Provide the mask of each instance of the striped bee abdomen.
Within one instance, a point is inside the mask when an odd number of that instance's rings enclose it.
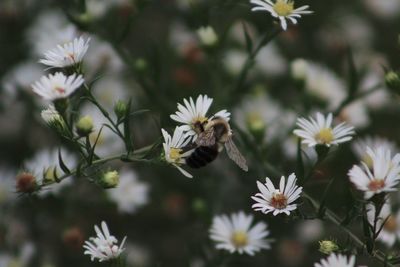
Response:
[[[204,166],[216,159],[218,155],[218,146],[217,144],[213,146],[200,146],[196,148],[190,156],[186,158],[186,163],[189,167],[194,168],[199,168]]]

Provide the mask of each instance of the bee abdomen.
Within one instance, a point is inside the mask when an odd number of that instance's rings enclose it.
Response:
[[[186,158],[186,163],[189,167],[194,168],[199,168],[204,166],[213,161],[217,157],[218,153],[218,146],[217,145],[213,146],[198,146],[190,156]]]

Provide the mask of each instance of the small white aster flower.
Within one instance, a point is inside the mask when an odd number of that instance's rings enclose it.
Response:
[[[40,80],[35,82],[32,86],[34,92],[46,100],[50,100],[51,101],[68,97],[70,95],[76,91],[84,82],[82,75],[78,75],[74,74],[67,76],[60,72],[54,74],[50,74],[47,76],[42,76]]]
[[[272,212],[274,216],[284,212],[286,215],[290,215],[290,211],[291,212],[297,208],[297,204],[292,203],[300,197],[303,188],[296,185],[297,179],[294,173],[293,173],[288,176],[287,182],[283,175],[280,180],[279,189],[274,186],[271,180],[267,176],[265,184],[260,183],[262,182],[257,181],[257,186],[260,192],[251,197],[257,202],[251,206],[256,211],[260,211],[266,214]]]
[[[382,206],[379,216],[378,214],[377,229],[383,228],[382,229],[377,238],[379,240],[385,244],[389,247],[391,247],[395,244],[396,240],[400,240],[400,213],[398,210],[397,214],[393,214],[391,210],[391,206],[388,201]],[[373,225],[374,223],[376,211],[374,204],[368,204],[366,210],[367,208],[367,215],[369,223]],[[384,226],[382,227],[383,222],[385,222]]]
[[[260,222],[252,226],[253,219],[253,215],[247,215],[241,211],[240,212],[231,214],[229,217],[226,215],[215,216],[211,227],[209,231],[211,239],[216,242],[216,248],[227,250],[231,253],[237,252],[241,254],[245,253],[252,256],[262,249],[270,249],[272,240],[265,239],[270,233],[267,228],[267,224]]]
[[[366,147],[370,147],[372,150],[376,150],[377,148],[382,147],[386,150],[395,151],[397,151],[397,148],[394,142],[392,142],[385,138],[376,136],[372,137],[373,136],[365,136],[367,137],[357,139],[355,142],[353,142],[351,146],[353,151],[358,158],[360,160],[364,161],[369,167],[373,167],[371,165],[372,161],[368,154],[366,152]]]
[[[251,0],[250,2],[256,6],[251,9],[253,11],[266,11],[270,13],[274,17],[279,19],[282,29],[285,30],[287,29],[287,21],[285,20],[290,20],[293,24],[297,24],[297,19],[301,18],[301,15],[310,14],[314,12],[306,9],[310,7],[307,5],[294,9],[294,0],[277,0],[274,2],[271,0]]]
[[[373,195],[385,192],[390,192],[397,191],[396,187],[400,180],[400,154],[396,154],[392,159],[391,155],[391,151],[382,147],[373,150],[367,146],[366,150],[368,155],[371,160],[370,164],[371,169],[366,162],[361,162],[363,168],[356,165],[353,166],[348,173],[351,182],[360,190],[364,192],[365,199],[370,199]]]
[[[192,178],[193,176],[182,168],[181,169],[180,165],[185,164],[185,158],[191,154],[192,150],[184,152],[183,149],[189,142],[190,140],[179,127],[176,127],[172,137],[168,133],[168,132],[163,129],[161,129],[164,140],[163,146],[165,155],[165,160],[169,163],[178,169],[181,173],[187,177]]]
[[[198,131],[197,129],[198,125],[205,122],[210,119],[206,115],[213,101],[214,100],[206,95],[198,95],[195,103],[190,96],[189,101],[187,99],[183,99],[184,105],[177,103],[178,111],[174,114],[170,115],[171,119],[184,124],[180,128],[185,132],[186,136],[191,136],[193,141],[197,138]],[[230,113],[225,110],[218,111],[213,117],[218,116],[223,118],[229,121]]]
[[[355,265],[355,257],[354,255],[349,257],[349,259],[347,256],[339,254],[335,254],[333,252],[330,256],[325,259],[322,259],[320,263],[316,263],[315,262],[314,267],[354,267]]]
[[[332,124],[333,118],[332,113],[329,113],[327,117],[323,117],[325,116],[319,112],[316,113],[316,119],[309,117],[309,120],[302,118],[298,118],[297,125],[301,128],[294,130],[294,134],[303,139],[301,143],[306,144],[310,147],[313,147],[317,145],[324,145],[328,147],[332,145],[337,145],[351,140],[354,133],[354,128],[351,126],[347,126],[345,122],[343,122],[333,128]]]
[[[78,38],[76,38],[71,42],[67,43],[63,45],[57,45],[56,48],[44,53],[44,59],[38,61],[43,64],[51,67],[62,68],[71,66],[80,63],[87,51],[89,46],[90,38],[85,40],[82,36]]]
[[[120,245],[118,245],[118,240],[114,236],[110,234],[107,224],[103,220],[101,224],[101,229],[96,225],[94,226],[97,236],[95,237],[90,237],[89,241],[85,241],[85,245],[82,247],[86,249],[84,252],[85,255],[90,255],[92,262],[96,259],[100,262],[107,261],[113,259],[118,258],[120,254],[124,251],[124,244],[126,239],[126,235],[123,239]]]

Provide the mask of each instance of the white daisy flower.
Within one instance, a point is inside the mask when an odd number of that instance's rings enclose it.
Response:
[[[215,216],[211,227],[209,231],[211,239],[216,242],[216,248],[227,250],[231,253],[237,252],[241,254],[245,253],[252,256],[262,249],[270,249],[272,240],[265,239],[270,233],[267,228],[267,224],[260,222],[252,226],[253,219],[253,215],[247,215],[241,211],[240,212],[231,214],[229,217],[226,215]]]
[[[297,125],[301,128],[294,130],[294,134],[303,139],[302,143],[307,145],[311,147],[318,145],[324,145],[328,147],[332,145],[337,145],[348,141],[352,139],[352,135],[355,133],[353,126],[347,126],[345,122],[343,122],[333,128],[332,125],[333,118],[332,113],[329,113],[326,119],[323,114],[317,112],[316,116],[316,120],[310,116],[308,120],[304,118],[298,118]]]
[[[297,19],[301,18],[301,15],[314,13],[312,12],[314,11],[306,10],[310,7],[307,5],[294,9],[294,0],[277,0],[274,2],[271,0],[251,0],[250,2],[256,6],[251,9],[253,11],[267,11],[274,17],[279,19],[282,29],[285,30],[287,29],[287,19],[291,21],[293,24],[297,24]]]
[[[126,169],[119,172],[119,183],[117,187],[107,190],[106,192],[111,200],[115,202],[118,206],[118,211],[126,213],[133,213],[140,207],[144,205],[148,202],[148,198],[149,184],[139,181],[135,172],[131,170],[126,170]]]
[[[187,177],[192,178],[193,176],[189,173],[180,167],[180,165],[185,164],[185,158],[191,154],[192,150],[184,152],[183,149],[189,142],[191,138],[187,138],[183,131],[178,127],[176,127],[172,137],[168,133],[168,132],[163,129],[161,129],[164,140],[163,146],[165,155],[165,160],[172,165],[178,169],[181,173]]]
[[[356,165],[353,166],[348,173],[351,182],[360,190],[364,192],[365,199],[369,199],[374,195],[379,193],[397,191],[396,187],[400,179],[400,154],[396,154],[392,159],[391,155],[391,151],[381,147],[374,149],[367,147],[366,150],[368,155],[371,160],[370,164],[371,168],[369,168],[367,162],[361,162],[363,168]]]
[[[85,241],[85,245],[82,247],[86,249],[84,252],[85,255],[90,255],[92,262],[96,259],[100,262],[107,261],[113,259],[118,258],[120,254],[124,251],[124,244],[126,239],[126,235],[123,239],[120,245],[118,245],[118,240],[114,236],[110,234],[107,224],[103,220],[101,224],[101,229],[96,225],[94,226],[97,236],[95,237],[90,237],[89,241]]]
[[[46,100],[50,100],[51,101],[68,97],[70,95],[76,91],[84,82],[82,75],[78,75],[74,74],[67,76],[60,72],[54,74],[50,74],[46,77],[47,76],[42,76],[40,80],[35,82],[32,86],[34,92]]]
[[[44,59],[38,61],[43,64],[51,67],[62,68],[71,66],[80,63],[87,51],[89,46],[90,38],[85,40],[82,36],[78,38],[76,38],[71,42],[67,43],[63,45],[57,45],[56,48],[44,53]]]
[[[395,244],[396,240],[400,240],[400,212],[397,212],[397,214],[393,214],[391,211],[391,206],[389,202],[387,202],[383,205],[378,218],[377,225],[377,229],[380,229],[384,221],[385,223],[382,229],[377,238],[379,240],[385,244],[389,247],[391,247]],[[367,204],[367,215],[369,223],[373,225],[374,223],[376,211],[374,204]]]
[[[325,259],[322,259],[320,263],[316,263],[315,262],[314,267],[354,267],[355,265],[355,257],[354,255],[349,257],[339,254],[335,254],[333,252],[330,256]]]
[[[193,141],[197,138],[197,134],[199,133],[199,129],[200,125],[210,119],[207,115],[206,115],[213,101],[214,100],[206,95],[199,95],[195,103],[190,96],[189,101],[187,99],[183,99],[184,105],[178,103],[178,111],[174,114],[170,115],[171,119],[184,124],[183,126],[180,126],[180,129],[185,132],[186,136],[191,136]],[[229,121],[230,113],[225,110],[218,111],[213,117],[221,117]]]
[[[303,188],[296,185],[297,179],[293,172],[288,178],[287,182],[283,175],[280,180],[279,189],[274,186],[271,180],[267,176],[265,184],[260,183],[262,182],[257,181],[257,186],[260,192],[251,197],[257,202],[251,206],[256,211],[260,211],[266,214],[272,212],[274,216],[275,216],[281,213],[284,213],[289,216],[291,212],[297,208],[297,204],[292,203],[300,197]]]

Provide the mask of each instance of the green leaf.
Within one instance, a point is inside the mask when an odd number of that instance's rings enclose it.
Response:
[[[328,194],[330,191],[331,187],[333,184],[335,180],[335,178],[334,178],[330,180],[327,186],[324,191],[323,195],[320,202],[320,206],[317,213],[319,218],[323,218],[325,214],[326,209],[325,206]]]
[[[95,149],[98,143],[98,141],[101,135],[104,125],[100,128],[100,129],[98,133],[95,141],[92,147],[91,146],[91,150],[89,154],[89,162],[90,164],[94,161],[93,160],[95,153]],[[89,142],[89,138],[87,136],[87,142]]]
[[[58,151],[58,157],[59,165],[62,170],[65,174],[70,174],[71,172],[64,162],[62,158],[61,150],[59,148]]]

